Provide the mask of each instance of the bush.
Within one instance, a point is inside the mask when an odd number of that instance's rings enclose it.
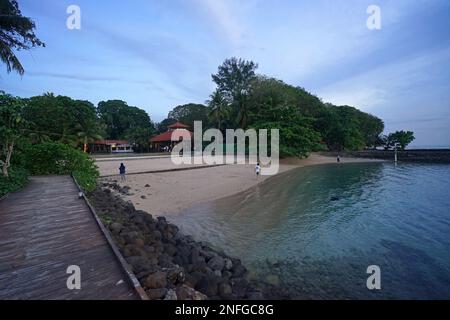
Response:
[[[55,174],[60,175],[69,174],[73,174],[82,188],[86,191],[92,191],[95,187],[99,173],[94,161],[90,159],[88,155],[65,144],[54,142],[46,142],[28,147],[25,153],[25,161],[26,167],[30,172],[31,174],[40,175]]]
[[[27,184],[28,180],[28,171],[22,168],[14,167],[9,169],[9,177],[7,178],[0,174],[0,197],[1,197],[8,193],[16,191],[22,188]]]

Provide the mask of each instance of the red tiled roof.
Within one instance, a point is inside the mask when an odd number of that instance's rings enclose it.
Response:
[[[168,126],[168,128],[174,129],[181,128],[188,128],[190,127],[180,122],[177,122],[173,124]]]
[[[173,132],[176,132],[174,131],[167,131],[154,137],[149,141],[154,142],[162,142],[171,141],[171,137]],[[192,134],[192,132],[186,130],[187,133],[188,131],[192,139],[193,132]],[[181,138],[180,139],[181,141]]]
[[[118,144],[129,144],[129,141],[123,140],[100,140],[98,141],[94,141],[93,144],[103,144],[107,145]]]

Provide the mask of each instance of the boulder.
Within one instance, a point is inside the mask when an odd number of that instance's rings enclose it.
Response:
[[[218,256],[214,256],[208,261],[208,265],[211,269],[215,270],[219,270],[219,271],[223,270],[223,269],[225,265],[225,261],[222,257]]]
[[[184,285],[176,288],[176,293],[179,301],[180,300],[206,300],[207,296],[195,290],[191,287]]]
[[[159,271],[149,275],[145,281],[145,287],[153,289],[162,288],[166,287],[167,283],[166,274],[167,273]]]
[[[166,296],[167,290],[166,288],[157,288],[155,289],[147,289],[146,292],[149,298],[149,299],[153,300],[158,299],[162,299]]]
[[[169,289],[166,294],[164,298],[164,300],[176,300],[178,299],[175,290],[171,289]]]
[[[227,299],[229,299],[231,296],[232,292],[232,288],[230,284],[226,282],[223,282],[219,284],[218,288],[219,294],[222,298]]]

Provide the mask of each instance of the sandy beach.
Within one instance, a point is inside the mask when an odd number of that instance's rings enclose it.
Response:
[[[122,186],[127,186],[131,188],[130,195],[123,196],[126,200],[130,200],[137,209],[148,211],[155,216],[175,214],[198,203],[209,201],[232,195],[244,191],[257,184],[262,182],[272,176],[256,176],[254,172],[254,166],[247,164],[236,164],[179,171],[135,174],[128,175],[126,182],[120,182],[118,176],[103,177],[102,181],[116,181]],[[163,159],[144,159],[128,161],[124,161],[129,172],[135,173],[148,171],[156,167],[166,169],[177,168],[168,157]],[[321,164],[336,163],[336,158],[313,154],[305,159],[282,159],[279,174],[295,168]],[[117,171],[116,167],[120,162],[113,161],[98,163],[102,175],[108,175]],[[341,158],[341,163],[380,161],[367,159],[349,158]]]

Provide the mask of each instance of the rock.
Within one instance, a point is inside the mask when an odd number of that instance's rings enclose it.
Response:
[[[177,250],[175,246],[171,244],[163,244],[164,251],[167,255],[172,256],[174,256],[177,252]]]
[[[183,268],[181,267],[177,267],[167,270],[167,278],[168,282],[175,285],[179,283],[183,283],[185,280],[185,273]]]
[[[148,294],[149,299],[161,299],[165,297],[167,292],[167,289],[165,288],[157,288],[155,289],[150,289],[146,290],[147,296]]]
[[[120,233],[121,229],[122,229],[122,225],[119,223],[115,222],[110,225],[110,227],[111,231],[115,233]]]
[[[145,287],[153,289],[162,288],[166,287],[167,284],[166,273],[159,271],[149,275],[145,281]]]
[[[176,288],[176,293],[179,300],[206,300],[207,296],[199,292],[188,286],[184,285]]]
[[[151,186],[148,184],[145,185],[146,189],[147,188]]]
[[[185,275],[185,284],[193,288],[195,288],[197,284],[200,280],[204,278],[204,274],[201,273],[197,271],[194,271],[190,273]]]
[[[166,294],[164,298],[164,300],[177,300],[177,296],[176,292],[172,289],[169,289]]]
[[[248,293],[246,297],[248,298],[246,299],[253,300],[263,300],[264,298],[263,294],[261,292],[257,291],[253,291],[253,292]]]
[[[148,198],[144,195],[141,195],[140,197],[141,199],[145,199]]]
[[[158,257],[158,264],[162,267],[166,268],[170,268],[172,265],[172,261],[171,257],[164,253]]]
[[[239,265],[233,267],[232,271],[233,273],[233,277],[240,277],[244,276],[247,272],[247,270],[243,265],[239,264]]]
[[[225,261],[222,257],[218,256],[214,256],[208,261],[208,265],[211,269],[215,270],[219,270],[220,271],[223,269],[225,265]]]
[[[152,232],[152,235],[155,240],[160,240],[162,237],[162,235],[160,231],[156,230]]]
[[[222,276],[222,272],[219,270],[214,270],[214,272],[213,272],[215,276],[217,276],[219,278],[223,277]]]
[[[211,277],[203,277],[196,285],[195,289],[196,289],[209,297],[217,295],[218,291],[218,287],[216,279]]]
[[[136,240],[135,238],[134,244],[139,248],[144,248],[145,245],[144,240],[140,239],[142,238],[137,238]]]
[[[135,274],[145,271],[149,270],[152,266],[148,261],[146,258],[139,256],[131,256],[126,258],[127,261],[131,266]]]
[[[227,299],[229,299],[232,293],[232,288],[230,284],[226,282],[223,282],[219,284],[218,288],[219,294],[222,298]]]
[[[231,270],[233,266],[233,264],[231,260],[232,259],[226,258],[223,260],[225,261],[225,265],[224,266],[226,270]]]

